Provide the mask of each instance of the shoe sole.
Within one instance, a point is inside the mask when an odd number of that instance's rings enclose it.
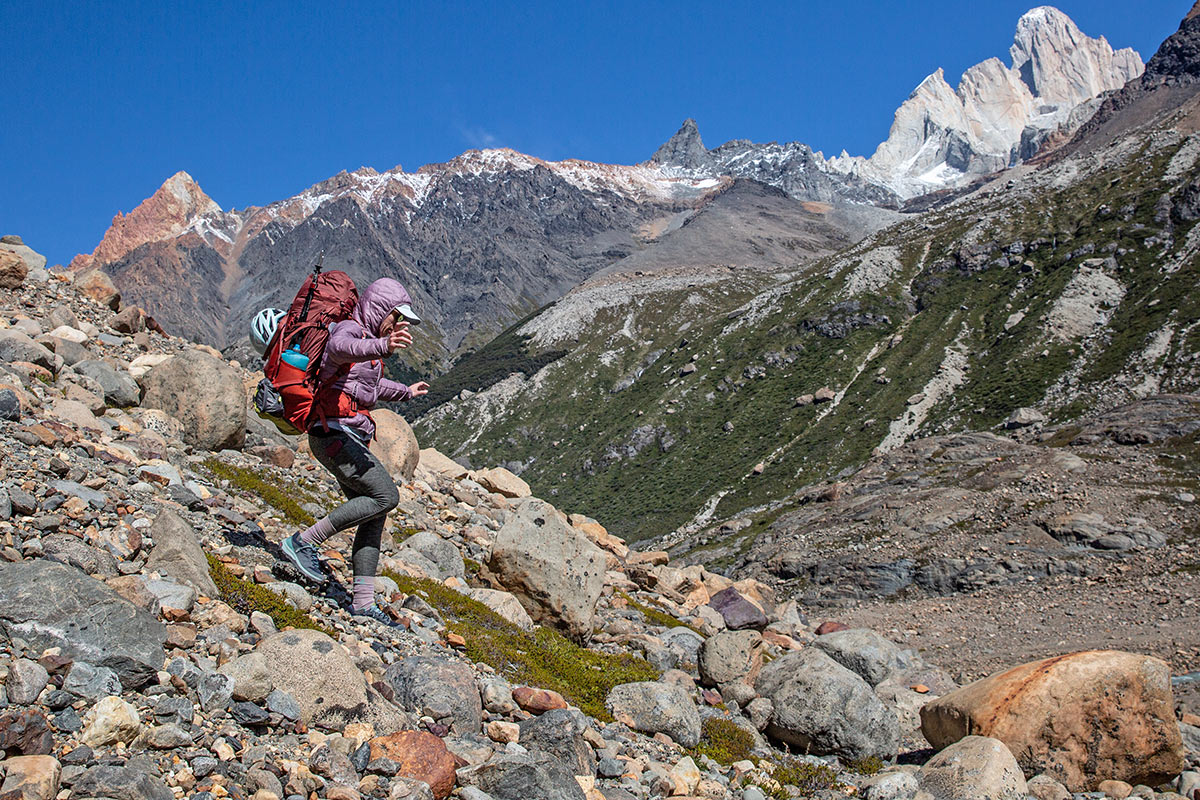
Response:
[[[308,570],[302,563],[296,554],[295,549],[290,537],[289,537],[281,544],[281,550],[291,565],[307,579],[315,584],[322,585],[327,582],[327,576],[318,573],[315,575]]]

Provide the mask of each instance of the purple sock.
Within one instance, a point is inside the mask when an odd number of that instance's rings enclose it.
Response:
[[[320,519],[307,529],[300,534],[300,540],[315,547],[320,545],[335,532],[335,530],[328,516]]]
[[[356,610],[360,610],[374,604],[375,588],[375,577],[355,576],[353,580],[353,592],[352,607]]]

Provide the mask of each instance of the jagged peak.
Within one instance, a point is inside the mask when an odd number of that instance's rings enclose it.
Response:
[[[693,118],[687,118],[673,136],[659,148],[651,158],[652,163],[694,168],[702,166],[710,162],[709,152],[703,143],[697,124]]]

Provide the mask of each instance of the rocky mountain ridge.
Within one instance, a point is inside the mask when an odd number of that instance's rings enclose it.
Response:
[[[800,143],[759,145],[736,140],[708,152],[691,120],[648,163],[631,167],[576,161],[548,162],[508,150],[470,151],[445,164],[426,165],[413,173],[365,168],[331,177],[295,196],[263,207],[223,211],[184,173],[178,173],[128,216],[119,215],[94,252],[74,259],[74,269],[103,268],[125,294],[170,329],[222,347],[242,342],[247,320],[263,306],[286,304],[284,287],[297,285],[320,253],[361,282],[387,274],[403,281],[426,311],[426,320],[410,368],[440,373],[455,355],[480,347],[508,325],[547,304],[598,271],[623,269],[624,258],[654,253],[661,232],[673,230],[739,177],[784,190],[799,202],[821,202],[854,211],[837,232],[855,240],[888,217],[870,217],[864,206],[897,207],[904,199],[961,185],[1032,154],[1047,136],[1061,140],[1088,116],[1098,92],[1118,87],[1141,68],[1132,51],[1112,51],[1105,40],[1086,37],[1059,11],[1040,7],[1019,22],[1011,69],[994,59],[970,70],[956,95],[936,72],[901,108],[889,139],[872,159],[826,158]],[[733,262],[753,261],[759,250],[748,243]],[[758,218],[748,214],[736,225],[754,227]]]
[[[1139,55],[1129,48],[1114,51],[1103,37],[1093,39],[1083,34],[1069,17],[1051,6],[1040,6],[1020,17],[1010,52],[1011,67],[993,57],[966,70],[956,90],[948,84],[940,68],[923,80],[896,112],[888,137],[868,159],[843,154],[828,159],[800,142],[757,144],[742,140],[729,142],[711,151],[704,147],[694,120],[687,120],[676,134],[655,153],[650,162],[674,168],[681,176],[732,175],[763,181],[804,199],[896,205],[920,196],[962,186],[1033,157],[1046,141],[1067,139],[1095,112],[1104,94],[1119,89],[1142,74],[1143,66]]]
[[[388,526],[377,600],[399,625],[393,629],[351,618],[345,610],[348,569],[337,538],[323,552],[335,579],[325,592],[303,586],[278,552],[278,541],[334,503],[336,486],[305,450],[246,412],[255,375],[203,345],[144,329],[145,313],[116,299],[113,285],[51,272],[21,241],[6,236],[0,247],[21,262],[3,271],[0,292],[0,600],[0,796],[8,800],[131,798],[379,800],[561,800],[834,798],[1071,797],[1069,790],[1170,800],[1195,792],[1200,776],[1200,718],[1175,706],[1170,667],[1156,657],[1110,650],[1056,654],[964,686],[916,652],[869,629],[808,621],[805,608],[752,578],[737,581],[657,552],[635,552],[593,518],[558,511],[505,469],[468,470],[432,449],[421,450],[401,418],[380,411],[377,452],[400,484],[400,507]],[[1165,634],[1149,650],[1174,646]]]

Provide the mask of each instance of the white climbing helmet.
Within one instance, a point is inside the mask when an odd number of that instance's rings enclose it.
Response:
[[[276,332],[279,323],[286,315],[285,311],[274,308],[266,308],[257,313],[251,323],[250,341],[253,347],[260,356],[265,355],[268,347]]]

